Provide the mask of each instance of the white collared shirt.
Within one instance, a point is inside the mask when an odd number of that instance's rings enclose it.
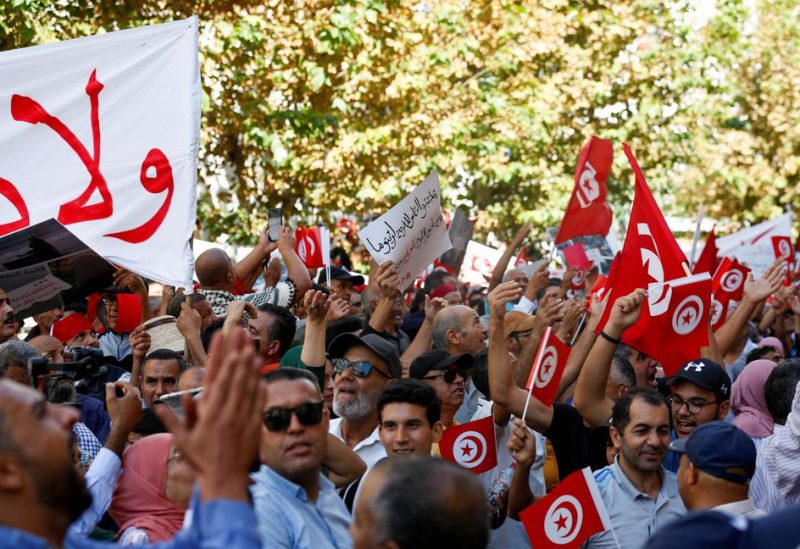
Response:
[[[716,506],[709,510],[719,511],[732,516],[742,516],[750,519],[764,517],[767,513],[757,508],[752,500],[748,498],[743,500],[726,504]]]
[[[376,426],[369,436],[358,443],[353,449],[366,464],[368,468],[372,467],[383,458],[388,457],[385,449],[380,440],[378,426]],[[345,442],[342,431],[342,418],[337,418],[330,421],[329,428],[329,433],[335,436],[339,439]]]

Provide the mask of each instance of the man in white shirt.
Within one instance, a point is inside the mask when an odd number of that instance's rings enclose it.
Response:
[[[678,471],[678,490],[687,509],[693,511],[709,509],[749,518],[757,518],[766,514],[761,510],[757,509],[752,500],[748,498],[748,487],[756,467],[756,451],[754,443],[746,433],[734,425],[721,421],[714,421],[696,428],[688,438],[673,440],[669,448],[682,454]]]

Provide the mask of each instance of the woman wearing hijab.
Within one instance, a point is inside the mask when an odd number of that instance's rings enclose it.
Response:
[[[747,433],[759,447],[757,439],[761,439],[769,436],[773,433],[774,422],[766,404],[764,389],[766,381],[770,374],[777,366],[775,362],[768,360],[755,360],[747,365],[732,386],[731,401],[731,409],[735,415],[733,423]]]
[[[123,455],[121,475],[109,509],[110,515],[119,526],[119,541],[123,545],[158,542],[169,540],[182,528],[185,514],[191,497],[194,478],[191,468],[183,460],[173,444],[173,436],[167,432],[144,437],[128,448]]]

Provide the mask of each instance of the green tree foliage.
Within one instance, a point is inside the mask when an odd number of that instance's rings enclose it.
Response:
[[[180,18],[196,13],[201,17],[200,48],[204,94],[198,228],[207,238],[224,232],[245,241],[264,224],[267,207],[277,205],[308,222],[333,222],[342,211],[364,218],[383,212],[435,168],[440,171],[447,206],[466,205],[479,218],[478,231],[508,236],[523,221],[532,221],[539,231],[558,223],[570,192],[579,147],[593,134],[630,144],[666,212],[691,216],[702,203],[710,216],[730,218],[734,223],[758,220],[778,213],[797,196],[800,144],[800,58],[797,54],[800,14],[792,0],[717,0],[715,9],[701,9],[710,2],[646,0],[619,2],[544,0],[522,2],[509,0],[339,0],[197,1],[8,0],[0,5],[0,49],[5,49]],[[609,199],[624,213],[632,195],[631,176],[621,148],[617,148]]]

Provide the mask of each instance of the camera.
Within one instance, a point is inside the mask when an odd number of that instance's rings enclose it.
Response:
[[[104,374],[106,369],[102,350],[91,347],[77,347],[71,349],[68,356],[72,361],[61,363],[52,363],[46,358],[31,358],[29,362],[31,366],[32,379],[36,380],[40,376],[67,378],[77,381],[96,378]]]

